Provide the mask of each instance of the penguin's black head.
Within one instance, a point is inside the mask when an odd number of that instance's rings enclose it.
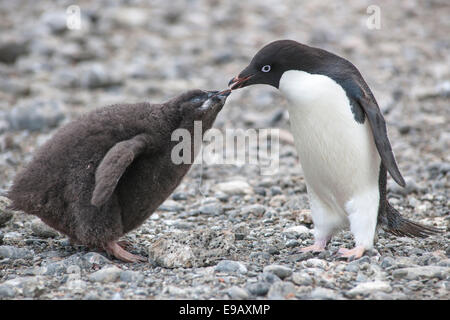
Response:
[[[204,129],[209,129],[212,125],[217,115],[221,110],[228,96],[231,92],[231,90],[226,90],[221,92],[215,91],[192,90],[183,94],[176,98],[176,103],[178,106],[181,113],[183,127],[190,126],[195,121],[202,121]]]
[[[255,84],[267,84],[279,88],[280,79],[285,71],[292,70],[298,70],[310,72],[314,70],[321,65],[321,59],[323,54],[322,50],[307,46],[292,40],[279,40],[268,44],[258,51],[249,64],[238,76],[230,80],[229,85],[232,90],[241,88]]]

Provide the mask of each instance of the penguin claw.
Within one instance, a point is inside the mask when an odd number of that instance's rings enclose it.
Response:
[[[112,255],[118,259],[125,262],[133,262],[131,263],[140,262],[144,262],[148,260],[146,258],[130,253],[122,248],[116,241],[108,243],[105,247],[105,249],[108,254]]]
[[[357,259],[361,258],[365,251],[365,248],[362,246],[357,246],[352,249],[342,248],[341,247],[338,251],[338,254],[343,258],[353,259]]]

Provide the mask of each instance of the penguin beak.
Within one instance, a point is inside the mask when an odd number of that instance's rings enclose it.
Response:
[[[233,78],[229,81],[228,85],[230,88],[230,90],[233,90],[241,88],[247,85],[248,80],[252,78],[254,76],[252,75],[247,75],[249,76],[241,77],[237,76]]]
[[[231,93],[231,89],[225,89],[227,90],[219,91],[208,91],[208,98],[203,104],[200,108],[200,110],[206,110],[211,108],[212,107],[220,106],[219,111],[223,106],[224,104],[226,99]]]

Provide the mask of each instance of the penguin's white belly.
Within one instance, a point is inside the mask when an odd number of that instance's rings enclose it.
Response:
[[[329,77],[292,70],[284,73],[280,80],[279,88],[289,101],[289,111],[291,127],[296,147],[310,194],[313,193],[327,206],[329,211],[342,217],[349,215],[348,207],[352,205],[353,198],[368,197],[367,206],[378,206],[378,178],[380,162],[380,158],[375,146],[370,126],[367,120],[362,124],[357,122],[354,118],[348,98],[343,88]]]

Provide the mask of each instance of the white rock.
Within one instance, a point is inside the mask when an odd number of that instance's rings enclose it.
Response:
[[[294,233],[299,234],[310,233],[311,231],[310,229],[305,226],[301,225],[297,225],[299,226],[292,226],[287,228],[283,230],[283,233]]]
[[[303,263],[304,266],[310,268],[314,268],[327,269],[325,268],[329,265],[328,264],[325,260],[323,260],[316,258],[311,258],[304,262]]]
[[[214,191],[220,191],[230,195],[238,195],[251,194],[253,193],[252,189],[248,183],[244,181],[236,180],[234,181],[230,181],[217,184]]]
[[[229,296],[233,299],[240,299],[245,300],[243,299],[248,299],[249,296],[247,291],[243,289],[236,286],[232,286],[227,292]]]
[[[265,267],[264,266],[263,272],[272,273],[279,277],[281,279],[283,279],[291,275],[292,274],[292,270],[290,268],[280,265],[272,264],[274,265],[269,265]]]
[[[347,295],[352,296],[352,297],[358,295],[366,295],[371,293],[380,291],[385,292],[390,292],[392,289],[389,283],[385,281],[372,281],[370,282],[366,282],[358,284],[358,285],[349,291],[348,290]]]
[[[311,297],[312,299],[329,300],[333,300],[338,299],[338,296],[334,290],[320,287],[316,287],[311,293]]]
[[[117,280],[119,277],[122,270],[117,267],[113,266],[111,267],[105,267],[100,270],[93,273],[88,278],[92,281],[105,283],[109,282],[113,282]]]
[[[437,278],[442,279],[450,274],[450,267],[430,266],[423,266],[419,267],[411,267],[398,269],[393,272],[394,278],[403,278],[409,280],[414,280],[422,278]]]

